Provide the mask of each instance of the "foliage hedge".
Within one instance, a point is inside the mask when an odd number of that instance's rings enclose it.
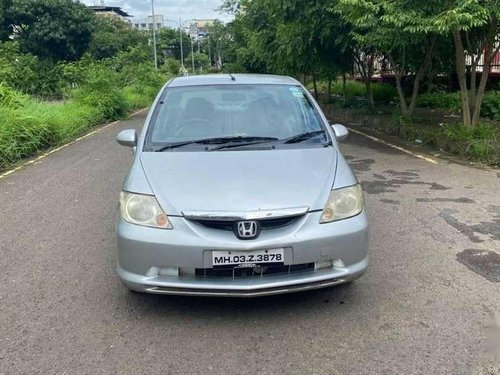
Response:
[[[151,64],[143,61],[131,62],[131,54],[137,55],[137,51],[131,51],[105,61],[98,62],[89,60],[62,66],[61,82],[58,82],[64,100],[48,102],[20,92],[0,80],[0,170],[4,169],[24,158],[29,157],[49,147],[55,146],[71,139],[106,121],[121,118],[134,109],[149,105],[158,91],[168,78],[168,74],[155,71]]]
[[[429,94],[424,94],[420,95],[417,102],[419,107],[450,110],[457,112],[461,110],[461,101],[459,93],[433,93]],[[500,121],[500,91],[487,91],[484,96],[481,111],[481,116],[494,120]]]
[[[366,97],[367,90],[365,84],[359,81],[351,80],[346,80],[345,90],[341,80],[336,80],[332,85],[331,91],[333,95],[344,97],[344,93],[347,104],[351,104],[358,98]],[[372,84],[372,89],[375,102],[383,104],[388,104],[393,101],[397,100],[397,92],[395,88],[390,85],[376,82]],[[326,81],[319,81],[317,84],[318,91],[325,94],[328,90]],[[313,84],[308,82],[307,88],[311,90],[313,89]]]
[[[400,124],[386,125],[384,126],[377,126],[377,130],[392,135],[396,135],[408,141],[413,142],[418,139],[428,146],[455,154],[467,159],[480,162],[484,164],[500,166],[500,130],[494,126],[486,124],[482,124],[475,127],[465,127],[461,124],[447,124],[443,126],[430,125]]]

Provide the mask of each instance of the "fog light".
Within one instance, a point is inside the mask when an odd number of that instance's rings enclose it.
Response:
[[[159,276],[178,276],[179,274],[179,268],[177,267],[162,267],[158,273]]]
[[[344,268],[345,266],[344,262],[340,259],[333,259],[333,267],[336,268]]]
[[[316,270],[320,269],[331,268],[333,267],[333,261],[331,260],[323,260],[321,261],[315,262],[315,268]]]

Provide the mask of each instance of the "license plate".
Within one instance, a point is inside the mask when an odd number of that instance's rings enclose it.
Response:
[[[213,267],[228,266],[236,266],[246,264],[283,264],[284,260],[284,251],[283,247],[278,249],[259,250],[249,251],[212,251],[212,261]]]

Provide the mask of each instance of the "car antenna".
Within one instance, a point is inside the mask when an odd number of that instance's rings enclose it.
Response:
[[[231,78],[232,81],[235,81],[237,79],[230,73],[228,73]]]

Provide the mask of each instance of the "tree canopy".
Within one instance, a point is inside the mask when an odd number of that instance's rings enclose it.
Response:
[[[13,35],[19,42],[22,52],[31,53],[41,58],[47,58],[55,60],[73,61],[79,59],[87,50],[91,41],[93,13],[83,4],[70,0],[17,0],[4,4],[3,14],[3,37],[13,31]],[[10,25],[6,30],[5,25]]]
[[[232,44],[224,48],[233,50],[231,66],[243,71],[290,74],[298,77],[305,75],[330,80],[352,71],[358,72],[366,85],[369,102],[373,105],[371,86],[377,62],[394,74],[401,110],[405,117],[412,117],[423,84],[430,90],[434,76],[450,75],[452,65],[459,82],[465,126],[478,124],[482,100],[492,61],[500,46],[500,0],[454,0],[443,2],[432,0],[409,1],[405,0],[326,0],[322,1],[288,0],[226,0],[221,7],[224,11],[234,14],[235,20],[225,27],[233,30]],[[482,54],[485,58],[480,80],[476,83],[476,69]]]
[[[91,56],[97,59],[109,58],[121,51],[125,51],[133,46],[140,44],[146,44],[148,41],[148,36],[142,32],[130,27],[130,25],[120,19],[113,17],[94,17],[93,24],[92,36],[89,48],[89,52]]]

